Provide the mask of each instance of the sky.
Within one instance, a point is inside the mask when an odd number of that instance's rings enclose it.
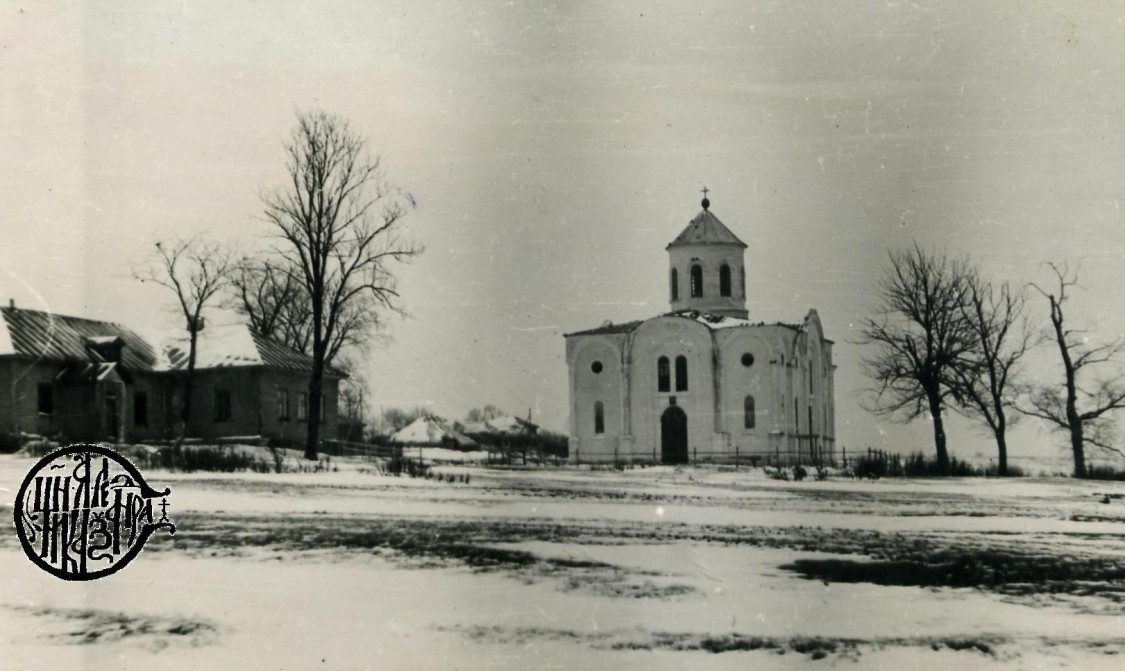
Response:
[[[269,244],[259,195],[283,181],[283,144],[298,111],[317,107],[345,117],[385,162],[388,181],[411,193],[418,205],[403,222],[426,253],[396,270],[408,317],[394,318],[363,360],[374,406],[425,407],[452,419],[488,402],[561,431],[568,422],[563,333],[667,312],[666,246],[699,210],[700,188],[710,188],[711,210],[747,244],[747,286],[752,320],[797,322],[813,307],[836,345],[837,443],[899,450],[932,449],[928,424],[902,426],[863,410],[859,327],[877,308],[876,285],[890,251],[912,246],[972,258],[996,279],[1047,283],[1044,261],[1066,261],[1081,268],[1082,292],[1075,293],[1070,315],[1096,339],[1125,332],[1119,288],[1125,273],[1125,68],[1125,11],[1118,2],[425,2],[148,2],[16,3],[0,0],[0,180],[0,296],[24,306],[153,327],[173,318],[171,295],[132,278],[156,240],[205,232],[248,251]],[[1026,420],[1011,440],[1013,453],[1057,453],[1063,441]],[[950,450],[960,456],[991,452],[989,437],[969,423],[953,421]],[[1058,377],[1057,353],[1043,346],[1028,364],[1034,376]],[[1046,303],[1032,299],[1036,327],[1046,323]]]

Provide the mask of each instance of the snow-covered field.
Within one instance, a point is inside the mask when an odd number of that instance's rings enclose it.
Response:
[[[470,475],[468,484],[382,476],[345,459],[338,472],[274,475],[146,472],[150,485],[172,488],[170,515],[180,528],[175,538],[155,536],[142,556],[122,572],[93,583],[66,583],[41,572],[24,557],[9,523],[0,537],[0,668],[68,668],[473,669],[847,668],[864,669],[1119,669],[1125,662],[1125,508],[1122,485],[1060,479],[782,482],[766,479],[760,470],[675,469],[498,471],[450,464],[439,471]],[[15,491],[33,459],[0,456],[0,514],[10,516]]]

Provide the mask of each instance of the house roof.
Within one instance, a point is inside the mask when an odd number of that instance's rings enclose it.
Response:
[[[123,365],[134,370],[152,370],[159,367],[160,356],[152,345],[136,332],[118,324],[13,307],[0,308],[0,332],[0,356],[15,355],[59,362],[77,362],[102,361],[96,350],[86,344],[103,344],[119,337],[124,344],[121,354]]]
[[[121,341],[121,365],[128,370],[151,371],[174,371],[187,369],[189,347],[187,334],[182,331],[151,332],[143,336],[136,331],[114,323],[10,307],[0,309],[0,356],[14,355],[64,363],[103,362],[100,352],[106,346]],[[196,369],[248,366],[258,366],[302,372],[311,370],[312,358],[256,332],[244,324],[209,325],[197,334]],[[344,377],[343,371],[332,368],[325,374]]]
[[[705,208],[691,220],[687,226],[667,247],[669,248],[682,245],[707,244],[717,244],[736,245],[744,248],[748,246],[732,232],[706,207],[710,204],[705,202]]]
[[[435,445],[450,442],[454,442],[460,446],[467,447],[477,445],[473,440],[449,426],[445,421],[435,417],[419,417],[409,425],[394,434],[391,438],[392,442],[403,444],[430,444]]]

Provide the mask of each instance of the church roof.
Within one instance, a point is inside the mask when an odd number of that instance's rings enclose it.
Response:
[[[600,327],[565,334],[566,337],[572,336],[628,333],[640,326],[644,321],[639,320],[616,324],[608,321]]]
[[[725,226],[709,209],[709,201],[705,198],[703,202],[704,209],[691,220],[688,225],[668,246],[669,248],[674,246],[696,244],[722,244],[737,245],[744,248],[748,246]]]
[[[693,310],[682,310],[673,312],[664,313],[650,319],[656,319],[664,317],[677,317],[698,322],[713,330],[746,327],[769,327],[773,326],[785,328],[794,331],[800,331],[802,325],[779,322],[772,323],[762,322],[752,322],[748,320],[716,314],[704,313]],[[565,337],[577,336],[630,333],[648,320],[638,320],[617,324],[609,322],[599,327],[565,334]]]

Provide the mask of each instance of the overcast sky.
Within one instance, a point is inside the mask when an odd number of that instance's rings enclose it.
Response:
[[[204,231],[249,248],[262,244],[259,192],[282,179],[282,144],[298,110],[316,106],[346,116],[384,159],[390,181],[412,193],[419,205],[405,221],[426,254],[398,271],[409,319],[391,321],[388,343],[371,350],[369,374],[375,404],[430,407],[449,418],[489,402],[559,430],[566,426],[567,386],[562,333],[649,316],[668,310],[665,246],[699,210],[700,188],[711,188],[712,211],[746,242],[750,318],[796,322],[815,307],[836,346],[838,438],[843,445],[931,449],[928,425],[901,428],[860,409],[857,325],[876,308],[872,291],[889,251],[917,242],[929,249],[971,255],[999,278],[1046,281],[1043,260],[1081,262],[1084,291],[1074,296],[1073,318],[1109,336],[1125,330],[1120,285],[1125,275],[1125,234],[1121,210],[1125,174],[1125,12],[1120,3],[897,2],[446,2],[232,3],[186,1],[179,3],[3,3],[0,19],[0,109],[0,289],[20,305],[147,326],[171,317],[169,296],[138,284],[130,274],[155,239]],[[986,435],[954,422],[950,448],[961,456],[992,451]],[[1018,433],[1012,451],[1054,450],[1030,421]],[[1035,367],[1051,374],[1058,355],[1044,348]]]

